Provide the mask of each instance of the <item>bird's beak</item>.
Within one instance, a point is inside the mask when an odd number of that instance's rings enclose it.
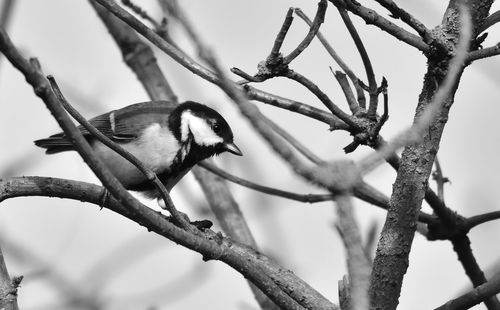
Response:
[[[223,144],[224,148],[224,150],[236,155],[240,156],[244,155],[243,154],[239,148],[232,142],[228,143],[225,143]]]

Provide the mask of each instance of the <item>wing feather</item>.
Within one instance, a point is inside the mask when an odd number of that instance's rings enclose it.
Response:
[[[156,122],[163,126],[168,125],[168,116],[175,108],[177,104],[167,101],[150,101],[130,105],[121,109],[112,111],[95,117],[89,120],[92,125],[106,136],[111,139],[117,142],[128,142],[136,139],[141,132],[152,123]],[[45,139],[41,139],[34,141],[35,145],[46,149],[47,154],[59,153],[65,151],[74,150],[72,143],[64,133],[58,133]],[[89,139],[93,136],[87,129],[80,125],[77,128],[85,138]]]

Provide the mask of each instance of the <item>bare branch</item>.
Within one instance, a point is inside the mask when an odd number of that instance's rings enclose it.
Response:
[[[450,27],[456,31],[456,25],[460,25],[461,32],[449,32],[449,36],[454,38],[455,46],[455,56],[451,59],[445,54],[439,63],[434,62],[429,65],[417,107],[414,121],[415,127],[411,131],[413,138],[400,140],[416,141],[410,145],[406,146],[403,152],[401,165],[398,171],[391,198],[391,206],[381,233],[373,266],[370,290],[371,308],[396,309],[401,290],[403,279],[408,267],[408,259],[416,229],[416,219],[426,191],[426,185],[443,132],[463,68],[472,32],[472,22],[469,12],[458,4],[450,6],[445,15],[441,27],[445,28]],[[390,283],[382,279],[391,278]],[[393,154],[391,150],[387,155]],[[473,5],[470,1],[467,5]]]
[[[500,10],[489,15],[484,21],[480,28],[479,28],[477,33],[479,34],[483,32],[492,26],[500,22]]]
[[[332,72],[337,80],[337,81],[341,87],[346,98],[349,108],[351,111],[353,115],[355,115],[359,112],[360,108],[360,106],[356,100],[347,79],[345,74],[340,71],[335,71],[335,73],[331,67],[330,68],[331,72]]]
[[[130,0],[121,0],[122,4],[128,7],[139,16],[143,19],[148,21],[152,24],[154,28],[159,29],[160,25],[156,22],[156,20],[151,17],[148,13],[139,6],[135,4]]]
[[[495,295],[500,293],[500,273],[497,273],[487,282],[478,286],[472,290],[452,300],[451,300],[437,308],[434,310],[458,310],[467,309],[471,308],[476,305]]]
[[[470,217],[465,220],[465,224],[466,228],[467,231],[481,224],[491,221],[500,219],[500,211],[494,211],[487,213],[478,215]]]
[[[13,0],[3,0],[3,5],[0,9],[0,28],[6,29],[10,21],[14,9],[15,1]]]
[[[22,277],[18,277],[11,279],[8,272],[3,253],[0,247],[0,309],[11,310],[18,310],[17,297],[17,289],[20,283],[21,283]]]
[[[497,44],[493,46],[480,49],[473,51],[470,52],[467,61],[469,63],[474,61],[499,55],[500,53],[500,43],[497,43]]]
[[[103,206],[144,226],[149,230],[167,238],[203,255],[205,260],[216,259],[222,261],[237,270],[254,283],[273,300],[280,299],[275,303],[287,309],[297,309],[295,304],[286,303],[290,295],[296,295],[296,298],[301,298],[308,308],[323,309],[337,309],[337,307],[288,270],[277,264],[265,255],[235,241],[223,237],[220,233],[216,233],[208,229],[192,234],[172,224],[168,218],[147,207],[143,209],[143,215],[139,219],[136,212],[126,207],[111,196]],[[19,177],[0,180],[0,202],[10,198],[25,196],[40,196],[64,198],[87,202],[100,206],[104,188],[95,184],[55,178],[33,177]],[[275,279],[276,283],[268,279]],[[282,286],[275,284],[280,282]]]
[[[330,125],[330,130],[348,130],[350,127],[335,116],[325,111],[297,101],[282,97],[259,90],[249,85],[244,85],[243,90],[249,99],[255,100],[275,106],[284,109],[304,115]]]
[[[459,235],[451,239],[454,251],[457,253],[458,258],[464,269],[467,275],[471,281],[474,287],[478,287],[482,284],[488,282],[483,272],[477,262],[472,252],[470,244],[470,238],[466,235]],[[496,296],[494,295],[484,299],[484,302],[488,309],[491,310],[500,309],[500,303]]]
[[[430,30],[421,22],[406,11],[398,6],[394,1],[390,0],[376,0],[377,2],[391,12],[391,17],[397,19],[401,19],[405,23],[411,27],[423,38],[425,42],[429,43],[432,37]]]
[[[396,136],[391,142],[380,148],[380,150],[366,157],[359,162],[360,169],[366,172],[371,170],[383,159],[393,154],[396,150],[405,145],[419,141],[428,127],[438,114],[445,103],[448,96],[457,82],[457,79],[462,72],[467,55],[468,46],[472,34],[469,19],[463,19],[462,33],[458,44],[456,48],[455,56],[449,61],[448,72],[445,78],[432,100],[427,106],[424,112],[419,115],[412,126]]]
[[[361,57],[366,73],[368,81],[368,89],[370,100],[367,114],[368,118],[375,118],[377,108],[378,104],[378,95],[376,92],[377,86],[375,76],[371,62],[369,56],[359,35],[346,10],[342,8],[338,7],[338,10],[350,34],[354,41],[356,47]]]
[[[275,40],[270,54],[269,57],[273,58],[277,58],[279,56],[282,45],[290,27],[293,21],[293,8],[289,8],[286,15],[285,19],[277,36]]]
[[[365,109],[365,97],[364,92],[360,85],[361,81],[359,79],[349,67],[336,52],[328,42],[319,30],[316,35],[329,54],[340,67],[349,77],[354,85],[357,93],[359,106]],[[295,13],[300,17],[310,26],[312,25],[312,21],[308,18],[306,14],[302,12],[299,8],[295,8]]]
[[[284,64],[288,64],[292,61],[307,48],[314,38],[319,30],[320,27],[324,20],[325,15],[326,11],[328,5],[327,0],[321,0],[318,4],[318,8],[314,19],[311,25],[308,33],[301,43],[297,47],[297,48],[292,51],[289,55],[285,56],[283,60]]]
[[[436,155],[435,164],[436,169],[433,175],[433,176],[437,184],[437,193],[440,200],[444,202],[444,184],[449,181],[449,179],[443,176],[443,174],[439,160],[437,156]]]
[[[287,70],[284,75],[284,76],[297,82],[305,87],[315,95],[333,114],[350,126],[354,129],[360,129],[360,125],[356,123],[355,119],[347,114],[331,101],[331,100],[317,85],[308,79],[304,76],[292,70]]]
[[[281,190],[265,186],[255,183],[249,181],[238,177],[226,172],[223,170],[213,165],[206,162],[202,162],[198,164],[198,165],[223,178],[236,184],[267,194],[298,201],[302,202],[311,203],[322,202],[327,201],[334,200],[335,195],[330,194],[299,194],[291,192]]]
[[[425,54],[430,53],[430,47],[418,36],[409,32],[398,26],[381,16],[376,11],[366,8],[359,3],[352,0],[328,0],[331,2],[338,8],[344,8],[350,11],[354,14],[360,17],[368,24],[372,24],[398,39],[420,50]]]
[[[338,219],[336,225],[347,252],[347,262],[350,279],[350,305],[352,310],[364,310],[369,309],[368,292],[371,266],[363,247],[358,227],[353,214],[351,197],[346,194],[340,195],[336,198]]]

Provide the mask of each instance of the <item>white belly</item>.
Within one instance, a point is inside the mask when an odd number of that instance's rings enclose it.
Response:
[[[177,141],[167,128],[162,128],[160,125],[155,123],[144,130],[141,136],[135,140],[130,142],[119,144],[126,150],[135,156],[150,169],[156,173],[162,172],[170,166],[180,147]],[[112,150],[97,140],[92,145],[94,150],[120,182],[125,185],[138,184],[146,180],[145,176],[132,164]]]

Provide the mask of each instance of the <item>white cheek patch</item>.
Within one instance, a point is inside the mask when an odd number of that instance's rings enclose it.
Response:
[[[186,141],[190,132],[191,132],[195,141],[198,145],[207,146],[212,146],[223,142],[223,139],[214,132],[209,124],[203,119],[192,114],[188,109],[187,111],[183,112],[181,118],[181,137],[182,141]]]

